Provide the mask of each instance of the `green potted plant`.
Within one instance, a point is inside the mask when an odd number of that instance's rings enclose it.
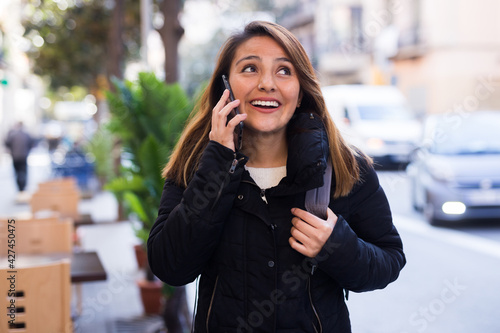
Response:
[[[113,152],[113,139],[112,135],[107,128],[101,127],[84,146],[85,152],[90,154],[94,161],[95,167],[94,171],[97,177],[99,190],[113,177],[113,162],[110,157]]]
[[[139,73],[137,82],[113,80],[115,91],[107,91],[107,99],[111,116],[107,128],[117,139],[122,148],[122,161],[119,175],[106,185],[105,189],[112,191],[120,202],[122,202],[127,214],[133,222],[135,233],[141,241],[141,245],[145,247],[149,233],[156,219],[164,182],[161,175],[162,170],[183,129],[185,123],[192,108],[192,103],[179,84],[166,84],[159,80],[153,73]],[[162,284],[153,276],[146,262],[145,269],[146,280],[141,283],[149,288],[162,290],[167,303],[173,295],[182,294],[176,292],[176,288]],[[177,317],[164,313],[164,318]],[[164,309],[172,309],[165,305]],[[170,324],[166,321],[167,329]]]

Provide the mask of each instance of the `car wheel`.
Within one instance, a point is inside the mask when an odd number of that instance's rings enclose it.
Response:
[[[426,193],[425,198],[425,203],[423,209],[423,213],[425,217],[425,218],[431,225],[436,226],[441,225],[442,221],[436,218],[435,215],[435,207],[431,201],[428,193]]]
[[[411,196],[412,206],[415,211],[422,213],[424,209],[422,205],[418,202],[418,197],[417,193],[418,189],[414,179],[413,179],[411,183],[412,183],[411,188]]]

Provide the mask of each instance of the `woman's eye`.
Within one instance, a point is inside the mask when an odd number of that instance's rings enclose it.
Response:
[[[243,68],[242,72],[255,72],[255,68],[252,66],[247,66]]]
[[[287,68],[281,68],[278,72],[278,74],[283,75],[289,75],[291,74],[291,70]]]

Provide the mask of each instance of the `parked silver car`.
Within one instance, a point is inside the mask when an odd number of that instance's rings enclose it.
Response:
[[[407,173],[410,178],[413,204],[416,209],[423,211],[428,221],[432,224],[456,221],[483,219],[500,219],[500,111],[478,111],[469,113],[453,113],[430,116],[426,119],[422,144],[413,154],[411,163],[407,166]]]

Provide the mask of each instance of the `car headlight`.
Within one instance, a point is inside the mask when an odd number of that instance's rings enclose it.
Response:
[[[366,142],[367,147],[374,150],[378,150],[383,148],[385,144],[385,143],[382,139],[373,137],[367,139]]]
[[[461,202],[449,201],[450,202],[445,202],[442,206],[442,210],[445,214],[454,215],[459,215],[464,214],[466,210],[466,206],[465,204]]]

